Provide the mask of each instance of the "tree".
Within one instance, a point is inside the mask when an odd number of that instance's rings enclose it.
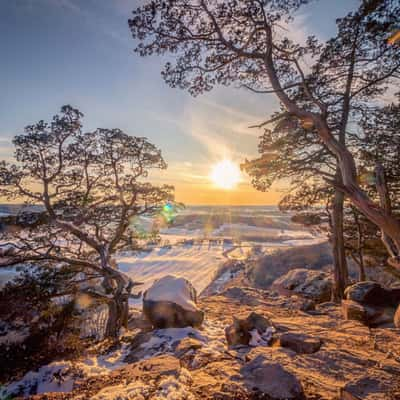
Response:
[[[14,265],[27,262],[40,264],[52,262],[55,268],[66,265],[75,275],[75,283],[81,291],[87,292],[108,304],[109,313],[106,332],[106,336],[117,336],[120,327],[127,324],[128,300],[136,283],[116,267],[115,253],[133,240],[135,216],[158,214],[165,202],[173,199],[173,188],[169,186],[156,187],[145,180],[150,169],[163,169],[167,167],[159,150],[145,138],[130,136],[118,129],[98,129],[83,134],[81,121],[83,114],[70,106],[63,106],[60,113],[49,124],[42,121],[27,127],[24,134],[14,138],[16,164],[0,162],[0,194],[11,200],[24,200],[30,203],[42,204],[46,215],[44,224],[15,233],[9,234],[9,243],[3,242],[3,247],[12,246],[14,250],[2,265]],[[96,282],[101,282],[101,290],[96,289]]]
[[[275,181],[285,179],[287,187],[286,193],[279,203],[280,209],[300,211],[317,206],[319,207],[325,205],[325,210],[328,214],[330,225],[329,238],[333,248],[334,282],[333,298],[337,300],[341,298],[348,280],[348,274],[346,258],[346,249],[344,244],[343,209],[342,196],[338,196],[335,189],[323,179],[335,179],[337,168],[336,160],[328,150],[319,142],[318,138],[311,129],[297,119],[286,115],[283,110],[284,115],[277,113],[278,123],[272,128],[266,128],[260,139],[259,148],[260,157],[253,160],[246,160],[241,167],[251,176],[253,187],[266,192]]]
[[[172,1],[154,0],[136,9],[129,23],[133,36],[139,43],[136,49],[142,56],[172,53],[176,62],[167,62],[162,74],[168,84],[188,90],[194,95],[210,90],[217,84],[228,85],[238,83],[260,94],[274,93],[280,101],[284,110],[281,116],[289,116],[311,129],[316,139],[338,161],[335,179],[326,179],[338,192],[337,208],[343,204],[343,196],[347,196],[355,207],[382,230],[393,242],[395,253],[390,255],[389,263],[400,268],[400,222],[370,198],[358,183],[355,158],[345,140],[345,132],[348,127],[349,118],[360,104],[382,94],[391,80],[399,76],[400,56],[397,46],[388,41],[396,27],[400,10],[398,2],[388,0],[364,1],[359,9],[338,21],[338,36],[322,45],[312,36],[303,45],[292,42],[281,25],[293,20],[293,14],[307,1],[301,0],[250,0],[232,1],[182,0]],[[276,116],[264,122],[264,126],[275,123],[280,119]],[[306,71],[303,60],[306,56],[313,65]],[[334,110],[339,103],[342,113],[335,115]],[[339,230],[342,222],[338,220],[336,225]]]

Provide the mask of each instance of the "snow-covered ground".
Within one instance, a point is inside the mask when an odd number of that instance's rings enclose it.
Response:
[[[117,259],[120,269],[126,273],[134,280],[143,283],[136,291],[144,291],[156,280],[166,275],[176,275],[190,280],[199,294],[214,280],[221,265],[228,259],[244,260],[256,246],[259,254],[270,252],[277,248],[284,247],[300,246],[317,243],[326,240],[325,238],[314,234],[310,231],[290,222],[290,216],[279,213],[276,208],[269,208],[263,209],[255,207],[253,211],[259,213],[263,210],[264,216],[273,216],[274,227],[266,226],[257,226],[241,223],[232,223],[224,222],[210,230],[205,227],[192,229],[184,225],[174,226],[161,230],[162,241],[170,245],[155,247],[139,253],[122,253]],[[203,208],[199,209],[195,208],[185,211],[186,215],[192,211],[191,225],[197,216],[201,216],[207,209]],[[241,211],[250,216],[252,207],[243,210],[239,208],[235,210],[236,215],[242,215]],[[132,301],[132,305],[141,303],[139,301]],[[276,228],[277,221],[282,228]]]
[[[156,280],[166,275],[174,275],[186,278],[191,281],[198,293],[205,289],[212,281],[218,268],[226,259],[223,254],[231,244],[227,245],[209,242],[194,243],[190,243],[176,245],[169,247],[156,248],[149,252],[142,252],[129,255],[120,256],[117,260],[120,269],[126,273],[135,281],[143,282],[139,290],[146,290]]]
[[[75,380],[81,377],[96,377],[109,374],[111,372],[125,365],[124,359],[129,351],[129,345],[125,343],[122,347],[112,352],[102,355],[91,356],[78,361],[56,361],[43,366],[36,371],[31,371],[24,375],[23,378],[8,385],[0,388],[0,399],[11,399],[13,395],[19,395],[28,396],[34,389],[34,393],[39,394],[49,392],[68,392],[72,390]]]

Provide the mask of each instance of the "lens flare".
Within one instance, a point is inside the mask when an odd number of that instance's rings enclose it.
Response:
[[[177,213],[174,205],[170,203],[166,203],[163,207],[161,214],[164,219],[167,223],[169,223],[173,222],[175,218]]]
[[[230,160],[222,160],[214,166],[211,172],[210,177],[211,180],[214,184],[216,186],[223,189],[233,189],[239,183],[241,179],[241,175],[239,167],[234,163]]]

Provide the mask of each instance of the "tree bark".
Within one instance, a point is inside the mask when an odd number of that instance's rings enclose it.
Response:
[[[344,194],[336,189],[334,197],[332,212],[332,246],[334,270],[334,286],[332,296],[334,301],[339,302],[343,297],[348,280],[348,273],[344,239],[343,216]]]
[[[119,333],[118,320],[118,311],[117,302],[115,299],[111,299],[108,303],[108,317],[105,332],[105,338],[115,338],[117,337]]]
[[[129,312],[128,296],[124,295],[116,295],[108,302],[108,310],[109,314],[105,331],[105,337],[110,338],[116,338],[119,336],[120,330],[123,327],[127,328]]]

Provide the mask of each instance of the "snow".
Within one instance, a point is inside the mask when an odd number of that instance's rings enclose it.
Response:
[[[56,361],[42,367],[35,371],[31,371],[26,374],[20,380],[13,382],[6,386],[0,388],[0,399],[21,394],[23,396],[27,396],[30,394],[39,394],[49,392],[68,392],[72,391],[75,380],[84,377],[86,378],[103,375],[107,375],[114,370],[127,364],[123,362],[129,351],[129,346],[125,343],[120,349],[104,355],[98,355],[74,362],[68,361]]]
[[[145,299],[151,301],[168,301],[179,305],[186,310],[194,311],[198,310],[194,302],[195,298],[194,298],[190,284],[185,278],[177,277],[171,275],[167,275],[155,282],[146,292]]]
[[[207,342],[209,338],[202,334],[197,330],[191,327],[187,327],[183,328],[173,328],[161,329],[155,330],[150,340],[140,345],[140,347],[148,351],[154,355],[154,351],[158,352],[162,348],[164,353],[166,351],[171,351],[175,343],[176,343],[187,337],[194,338],[199,340],[203,342]]]
[[[249,345],[253,347],[262,346],[268,346],[272,338],[274,331],[275,333],[275,328],[271,327],[269,327],[261,334],[259,333],[257,329],[254,329],[249,332],[251,336],[251,338],[249,342]]]
[[[206,242],[200,243],[189,243],[176,245],[171,248],[165,247],[157,248],[149,252],[134,253],[130,255],[122,255],[117,258],[119,268],[134,280],[143,283],[140,287],[140,291],[145,291],[157,280],[167,275],[172,275],[185,278],[189,280],[195,288],[199,295],[212,281],[221,264],[227,260],[222,253],[227,248],[222,243],[218,244]]]
[[[26,328],[19,330],[9,330],[5,335],[1,335],[0,338],[0,345],[14,345],[20,343],[22,343],[28,336],[29,338],[29,329],[27,326]]]

